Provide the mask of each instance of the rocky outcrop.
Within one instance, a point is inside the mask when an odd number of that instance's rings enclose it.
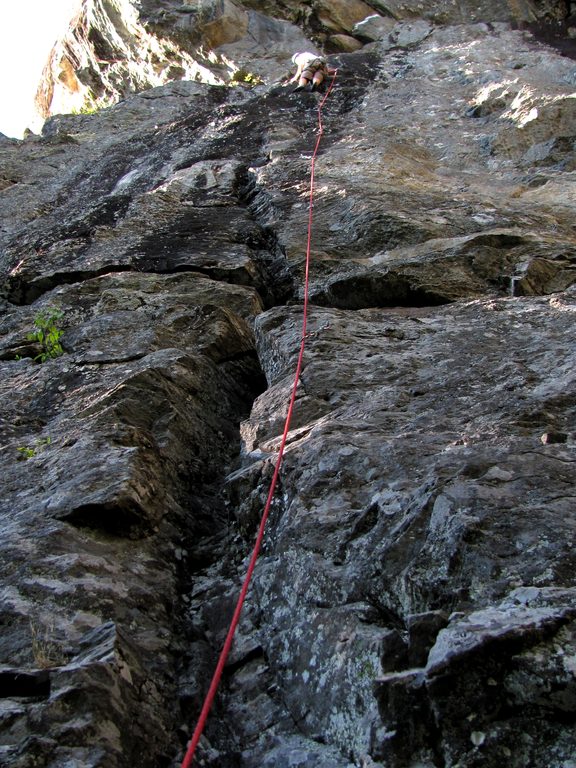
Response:
[[[567,45],[566,35],[573,36],[576,11],[571,3],[539,0],[526,0],[503,3],[486,0],[481,3],[468,1],[435,3],[351,0],[319,0],[306,4],[285,0],[242,2],[238,0],[196,0],[190,3],[150,0],[135,5],[129,0],[83,0],[66,33],[53,48],[36,95],[36,105],[41,118],[64,112],[90,113],[112,104],[130,94],[178,80],[202,82],[212,84],[269,82],[282,79],[286,73],[286,63],[294,51],[321,47],[330,52],[349,52],[361,48],[363,43],[377,39],[389,42],[389,47],[404,46],[419,42],[420,30],[428,28],[426,23],[457,24],[479,22],[509,22],[522,25],[535,25],[558,44]],[[407,22],[415,26],[396,26],[397,22]]]
[[[570,768],[576,748],[574,477],[576,250],[574,235],[574,62],[514,23],[551,14],[567,22],[570,7],[540,3],[476,4],[474,17],[468,3],[378,3],[338,4],[253,3],[226,2],[193,7],[143,3],[138,22],[157,41],[159,26],[191,39],[218,49],[205,60],[229,73],[214,85],[189,77],[143,91],[119,68],[124,101],[94,114],[58,115],[47,121],[42,136],[0,141],[2,304],[0,327],[2,500],[0,504],[3,633],[0,642],[0,762],[12,768],[178,766],[229,623],[276,459],[300,338],[310,156],[315,140],[318,93],[294,93],[279,80],[288,67],[291,42],[311,37],[334,52],[336,34],[357,41],[358,51],[329,56],[339,75],[323,113],[325,133],[317,161],[308,336],[296,406],[263,550],[221,688],[198,753],[198,765],[284,768],[539,766]],[[223,85],[241,66],[261,79]],[[61,346],[47,352],[46,323]],[[123,45],[131,51],[137,32],[127,30]]]
[[[284,20],[272,18],[254,10],[248,10],[230,0],[190,4],[146,2],[140,10],[129,0],[84,0],[76,18],[72,20],[68,31],[53,49],[36,96],[36,105],[42,117],[65,112],[91,113],[114,103],[128,95],[178,80],[200,82],[216,85],[231,82],[240,86],[268,79],[280,79],[286,72],[286,64],[294,50],[304,50],[312,45],[297,27]]]

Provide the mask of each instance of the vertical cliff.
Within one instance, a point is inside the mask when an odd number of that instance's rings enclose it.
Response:
[[[324,111],[325,133],[317,163],[307,348],[287,450],[264,547],[221,690],[201,745],[197,765],[241,768],[571,767],[576,753],[576,601],[574,536],[576,263],[574,223],[576,67],[571,55],[576,9],[568,2],[261,2],[129,3],[89,0],[52,56],[41,90],[46,115],[72,101],[81,114],[53,114],[41,134],[18,141],[0,137],[0,253],[2,277],[0,333],[1,495],[0,764],[16,768],[156,768],[179,765],[228,626],[277,454],[299,341],[310,163],[319,93],[296,93],[284,82],[294,50],[325,50],[339,75]]]

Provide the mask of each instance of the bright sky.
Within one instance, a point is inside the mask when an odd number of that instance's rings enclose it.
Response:
[[[24,1],[0,0],[0,132],[20,139],[24,130],[32,125],[34,117],[34,96],[38,82],[52,46],[65,30],[75,10],[82,0],[28,0]]]

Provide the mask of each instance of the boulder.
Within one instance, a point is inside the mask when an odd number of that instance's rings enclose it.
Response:
[[[314,6],[315,13],[319,21],[329,30],[334,33],[342,33],[351,32],[355,24],[373,13],[371,6],[362,0],[317,0]]]
[[[198,27],[206,43],[212,48],[217,48],[222,45],[232,43],[244,37],[248,29],[248,12],[230,0],[214,0],[209,3],[202,3],[198,13],[197,22]]]
[[[365,42],[373,42],[377,40],[385,40],[395,27],[396,23],[393,19],[381,16],[377,14],[372,14],[356,24],[353,29],[354,34],[359,38]]]
[[[364,44],[358,39],[349,35],[341,34],[336,34],[329,37],[326,44],[330,52],[353,52],[359,50]]]

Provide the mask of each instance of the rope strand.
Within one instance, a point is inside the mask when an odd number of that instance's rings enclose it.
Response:
[[[311,161],[309,208],[304,287],[303,315],[300,348],[288,409],[275,467],[252,554],[224,644],[199,716],[197,724],[183,761],[181,768],[190,768],[220,682],[222,675],[232,644],[241,613],[260,551],[280,470],[296,397],[297,388],[301,372],[307,331],[309,276],[314,193],[315,162],[324,130],[322,120],[322,109],[332,89],[338,70],[335,70],[328,88],[318,107],[318,134]]]

